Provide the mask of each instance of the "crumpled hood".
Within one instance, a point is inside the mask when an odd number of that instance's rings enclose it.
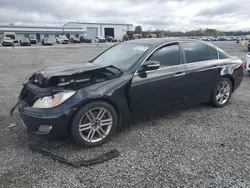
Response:
[[[87,62],[83,62],[81,63],[75,63],[71,64],[71,63],[64,64],[60,66],[49,68],[35,72],[29,79],[31,81],[38,84],[38,85],[46,87],[50,85],[56,86],[58,83],[65,82],[81,80],[86,80],[95,78],[95,80],[98,79],[106,79],[104,78],[109,76],[104,76],[106,67],[110,67],[111,66],[103,65],[98,65],[91,63]],[[116,73],[112,74],[115,75]],[[106,71],[108,74],[107,70]],[[63,80],[65,81],[60,81]]]
[[[81,62],[83,63],[72,63],[74,64],[69,63],[65,64],[65,65],[53,67],[45,69],[42,70],[35,73],[35,74],[39,74],[42,75],[48,79],[49,79],[54,76],[66,76],[74,74],[77,74],[85,72],[92,70],[93,70],[106,67],[106,64],[105,66],[101,66],[86,62]]]

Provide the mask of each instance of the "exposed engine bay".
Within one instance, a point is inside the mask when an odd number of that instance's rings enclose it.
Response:
[[[101,68],[87,71],[79,71],[75,73],[64,75],[57,75],[49,77],[48,77],[41,71],[34,73],[29,79],[30,82],[42,88],[51,87],[62,87],[66,89],[78,89],[90,85],[108,80],[113,79],[120,76],[122,72],[112,66],[108,66],[108,67]]]
[[[52,96],[57,93],[61,91],[68,90],[76,90],[98,83],[110,80],[121,76],[123,72],[113,66],[107,66],[105,67],[101,67],[99,68],[93,67],[93,69],[86,70],[82,70],[72,69],[71,71],[63,72],[66,74],[61,74],[62,72],[57,74],[46,74],[46,70],[44,71],[39,71],[35,73],[29,78],[27,82],[24,86],[19,96],[19,100],[17,104],[12,109],[10,113],[12,114],[15,109],[20,101],[23,100],[31,107],[37,99],[47,96]]]

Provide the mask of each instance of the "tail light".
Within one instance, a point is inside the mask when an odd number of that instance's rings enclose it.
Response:
[[[240,62],[240,66],[244,67],[244,62]]]

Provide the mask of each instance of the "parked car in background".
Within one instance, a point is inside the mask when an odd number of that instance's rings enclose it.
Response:
[[[245,68],[250,74],[250,54],[249,52],[246,56],[245,63]]]
[[[9,37],[6,37],[4,36],[0,38],[0,42],[2,46],[13,46],[14,44],[13,40]]]
[[[30,40],[28,38],[24,38],[20,40],[20,46],[31,46]]]
[[[92,43],[92,40],[88,38],[85,36],[81,36],[80,39],[81,43]]]
[[[43,38],[42,41],[42,45],[45,46],[52,46],[53,45],[53,41],[51,39],[47,38]]]
[[[249,39],[247,47],[249,52],[250,52],[250,39]]]
[[[18,43],[18,40],[16,38],[15,32],[4,32],[4,36],[7,37],[11,38],[11,39],[14,43]]]
[[[31,44],[37,44],[37,39],[30,37],[29,39]]]
[[[109,42],[117,42],[119,41],[112,36],[105,36],[106,41]]]
[[[104,37],[100,36],[96,36],[95,38],[95,42],[100,43],[105,43],[106,41],[106,39]]]
[[[212,44],[196,40],[184,40],[178,39],[142,39],[124,42],[114,45],[90,61],[83,63],[66,64],[65,66],[54,67],[35,72],[24,85],[20,93],[18,105],[20,115],[29,132],[41,135],[71,135],[76,142],[86,147],[93,147],[104,143],[115,131],[132,117],[157,111],[206,102],[210,102],[213,106],[220,108],[227,105],[233,92],[237,90],[242,82],[244,71],[244,64],[239,58],[231,56]]]
[[[225,41],[227,40],[223,37],[218,37],[218,41]]]
[[[80,39],[76,38],[71,38],[70,42],[73,43],[80,43],[81,42]]]
[[[59,44],[69,44],[70,42],[70,40],[65,36],[58,36],[60,37],[56,37],[56,42]]]

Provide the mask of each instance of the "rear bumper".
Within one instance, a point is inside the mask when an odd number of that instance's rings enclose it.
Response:
[[[13,43],[2,43],[2,46],[13,46]]]
[[[68,133],[68,127],[70,119],[74,111],[70,110],[63,110],[55,108],[56,109],[36,109],[28,106],[26,102],[21,100],[18,106],[20,116],[23,122],[27,128],[27,132],[30,132],[39,135],[45,135],[62,136],[66,136]]]
[[[31,46],[31,43],[22,43],[19,45],[24,46]]]
[[[106,40],[100,40],[97,42],[102,43],[106,43]]]
[[[61,41],[62,44],[69,44],[71,42],[67,41]]]
[[[236,91],[239,87],[243,79],[243,74],[242,76],[236,77],[234,80],[234,91]]]
[[[54,44],[52,43],[44,43],[41,45],[46,46],[52,46]]]

